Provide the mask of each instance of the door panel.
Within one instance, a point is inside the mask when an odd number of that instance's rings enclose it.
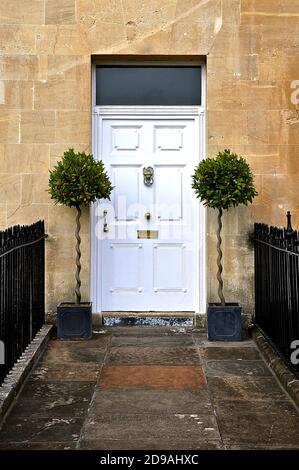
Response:
[[[111,141],[112,145],[111,154],[115,155],[131,153],[137,153],[140,148],[140,134],[141,126],[136,126],[121,125],[117,126],[111,126]]]
[[[167,125],[163,126],[154,126],[155,152],[172,151],[180,151],[183,147],[184,126],[175,126]]]
[[[140,119],[108,117],[102,120],[100,155],[115,187],[112,199],[112,204],[108,209],[109,232],[101,234],[101,250],[102,310],[107,311],[186,311],[195,309],[196,235],[196,213],[197,203],[191,188],[191,175],[198,158],[198,152],[196,148],[195,118],[155,118],[145,117]],[[153,168],[153,185],[145,185],[143,170],[149,167]],[[148,234],[155,232],[156,238],[138,238],[138,231]]]
[[[113,202],[115,217],[115,221],[124,221],[135,220],[139,218],[139,209],[141,201],[141,166],[123,166],[113,165],[111,169],[112,183],[114,187],[113,196]],[[129,187],[131,191],[127,191]],[[134,206],[135,210],[131,210]]]
[[[143,272],[142,265],[143,260],[142,258],[141,245],[134,243],[110,243],[108,251],[112,254],[109,256],[110,262],[112,258],[112,266],[109,291],[112,292],[128,291],[139,292],[142,290],[142,277]]]
[[[153,187],[154,194],[153,194],[157,218],[161,221],[179,221],[182,219],[183,201],[182,187],[183,179],[182,177],[183,167],[162,165],[160,166],[155,166],[156,183],[154,189]]]
[[[186,262],[185,255],[185,245],[176,243],[160,243],[154,245],[154,288],[154,292],[164,291],[173,292],[178,292],[176,291],[184,292],[188,289],[186,287],[185,266]]]

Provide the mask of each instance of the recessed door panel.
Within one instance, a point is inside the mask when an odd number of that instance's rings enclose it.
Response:
[[[115,126],[115,125],[111,127],[112,137],[111,141],[112,143],[112,153],[126,152],[130,151],[131,152],[136,152],[140,147],[140,126]]]
[[[184,167],[168,166],[164,165],[155,167],[156,182],[154,190],[154,198],[157,215],[157,218],[162,221],[179,221],[182,219],[183,205],[183,171]]]
[[[135,220],[139,217],[140,198],[141,190],[140,186],[141,182],[141,168],[137,166],[121,166],[113,165],[111,169],[112,179],[112,183],[114,187],[113,198],[115,217],[116,221],[124,221]],[[131,210],[127,209],[131,208]]]
[[[156,153],[158,151],[162,152],[165,151],[179,151],[183,148],[184,142],[183,144],[184,134],[184,126],[167,125],[163,126],[155,126],[154,135],[155,149]]]
[[[111,278],[110,293],[121,292],[142,292],[142,279],[143,275],[142,262],[142,247],[140,244],[126,243],[119,243],[115,242],[110,244],[109,250],[111,250],[112,265]]]
[[[154,273],[154,292],[164,291],[165,292],[187,292],[186,281],[186,260],[185,253],[186,245],[179,243],[159,243],[154,245],[154,257],[153,255]]]

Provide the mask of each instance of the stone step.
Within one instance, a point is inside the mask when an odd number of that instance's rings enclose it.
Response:
[[[195,312],[102,312],[103,324],[105,326],[155,326],[159,327],[172,326],[193,326],[194,324]]]

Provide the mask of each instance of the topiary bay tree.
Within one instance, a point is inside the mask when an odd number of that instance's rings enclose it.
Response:
[[[223,269],[222,262],[222,258],[223,254],[221,248],[222,240],[221,235],[223,210],[227,210],[231,207],[237,207],[238,205],[252,203],[253,199],[257,194],[254,185],[253,175],[248,164],[243,157],[236,154],[227,149],[222,152],[219,152],[215,158],[207,158],[201,161],[195,169],[192,179],[192,186],[198,198],[202,201],[205,206],[218,210],[217,247],[218,256],[217,261],[218,273],[217,271],[218,287],[218,293],[222,307],[226,304],[223,292],[223,284],[222,273]]]
[[[82,211],[80,206],[89,206],[99,199],[110,199],[110,195],[113,188],[105,169],[102,161],[97,161],[93,155],[74,151],[71,147],[64,154],[62,158],[50,172],[48,192],[53,200],[57,203],[76,208],[76,227],[75,231],[76,243],[76,286],[75,290],[76,304],[80,304],[81,300],[81,281],[80,277],[81,265],[81,252],[80,248],[81,240],[80,233],[81,225],[80,220]]]

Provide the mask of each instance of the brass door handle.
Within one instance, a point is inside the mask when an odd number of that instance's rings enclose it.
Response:
[[[103,232],[107,233],[109,230],[109,229],[107,221],[107,210],[104,210],[103,213],[104,222],[103,225]]]
[[[150,220],[151,216],[151,213],[150,212],[146,212],[144,215],[144,217],[148,220]]]

